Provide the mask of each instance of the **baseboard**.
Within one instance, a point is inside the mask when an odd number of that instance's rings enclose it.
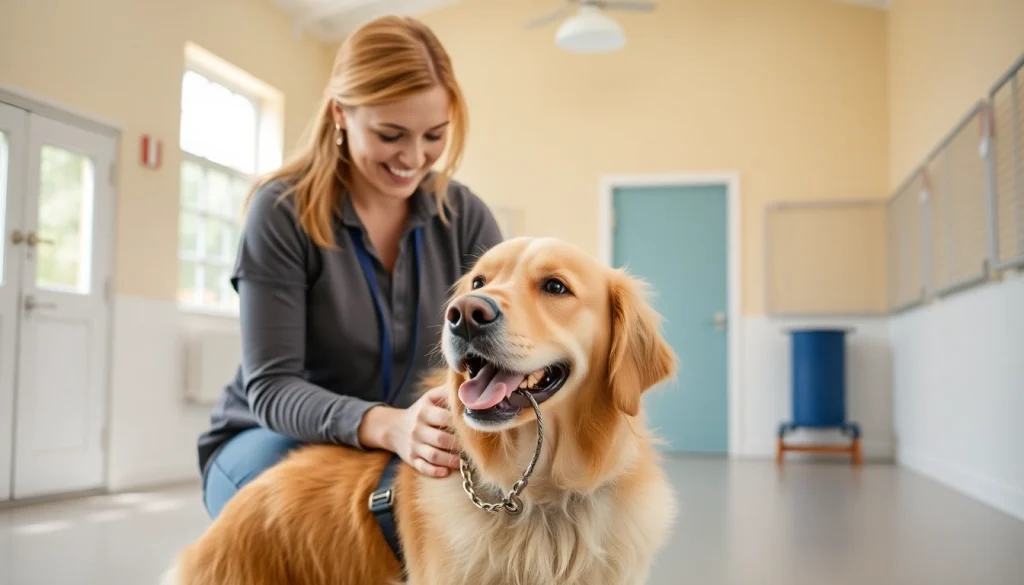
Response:
[[[955,464],[930,455],[922,451],[907,447],[900,447],[898,455],[899,464],[971,497],[1000,511],[1024,521],[1024,490],[1010,486],[988,477],[981,476]]]

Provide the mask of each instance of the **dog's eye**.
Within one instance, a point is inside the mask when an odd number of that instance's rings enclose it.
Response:
[[[485,283],[483,277],[478,276],[473,279],[472,284],[472,289],[478,289],[483,287]]]
[[[564,283],[555,278],[550,278],[545,280],[542,286],[543,290],[549,294],[560,295],[568,294],[570,292]]]

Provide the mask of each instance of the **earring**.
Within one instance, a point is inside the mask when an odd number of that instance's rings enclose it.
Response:
[[[336,145],[340,147],[343,143],[343,137],[341,131],[340,123],[335,123],[336,137]]]

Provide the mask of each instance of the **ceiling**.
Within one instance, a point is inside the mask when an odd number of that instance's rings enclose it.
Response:
[[[270,0],[278,7],[290,15],[293,21],[297,35],[308,34],[326,42],[339,42],[351,32],[367,21],[380,15],[393,14],[416,15],[458,2],[463,0]],[[863,5],[885,10],[890,7],[892,0],[834,0],[841,2]],[[561,0],[549,0],[554,10]]]

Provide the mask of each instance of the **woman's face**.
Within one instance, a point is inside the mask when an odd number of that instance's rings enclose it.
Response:
[[[355,188],[369,196],[382,196],[399,199],[409,198],[444,150],[448,135],[449,98],[446,91],[439,85],[431,89],[402,100],[381,105],[344,109],[334,104],[334,118],[346,131],[345,139],[354,167]]]

